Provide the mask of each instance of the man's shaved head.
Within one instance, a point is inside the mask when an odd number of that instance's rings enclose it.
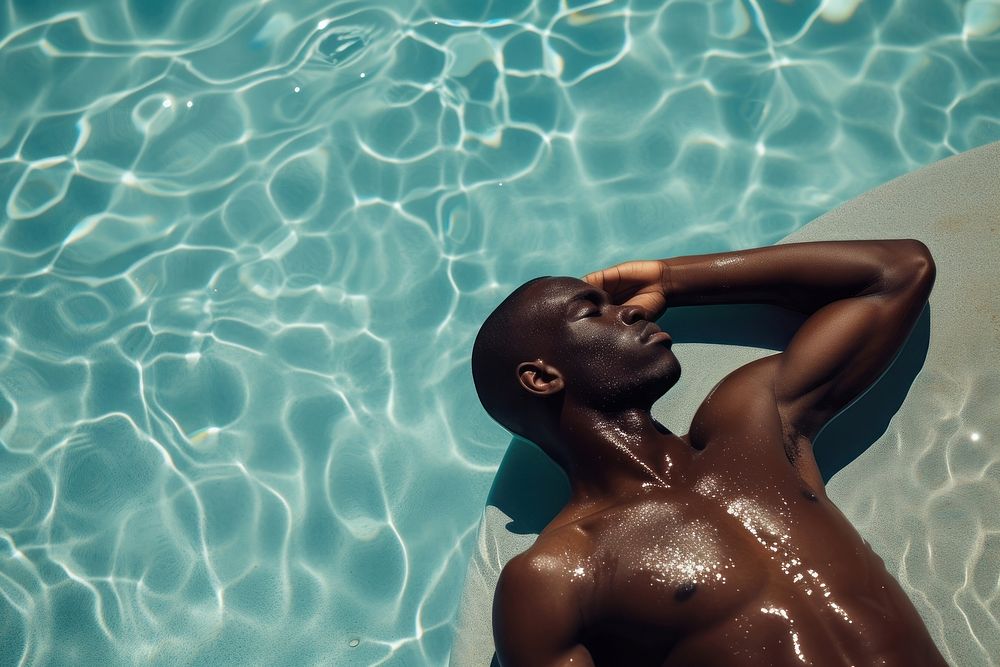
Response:
[[[642,308],[612,303],[607,293],[575,277],[545,277],[530,280],[513,291],[485,320],[473,345],[472,370],[476,389],[483,406],[494,419],[510,431],[537,443],[553,427],[565,405],[606,412],[632,408],[648,408],[679,379],[680,368],[664,337],[651,338],[660,329],[646,319]]]
[[[516,369],[519,362],[538,356],[542,350],[537,350],[539,339],[548,339],[540,329],[546,325],[545,318],[540,322],[530,317],[531,313],[540,310],[537,292],[541,282],[562,279],[543,276],[525,282],[508,295],[486,319],[475,340],[472,355],[472,373],[478,395],[485,409],[499,423],[512,432],[530,438],[526,431],[532,430],[522,423],[526,412],[530,412],[525,393],[519,386]]]

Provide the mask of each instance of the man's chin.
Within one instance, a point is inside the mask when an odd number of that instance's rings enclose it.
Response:
[[[645,389],[642,393],[655,402],[669,391],[679,381],[681,374],[681,368],[679,363],[674,358],[672,363],[668,363],[659,368],[655,378],[650,378],[645,385]]]
[[[679,380],[682,374],[682,369],[680,364],[676,357],[672,357],[674,362],[663,376],[662,392],[661,395],[667,393]]]

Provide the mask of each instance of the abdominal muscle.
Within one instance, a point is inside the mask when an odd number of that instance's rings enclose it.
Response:
[[[944,664],[924,660],[928,655],[918,639],[908,636],[899,620],[899,613],[884,601],[855,599],[848,601],[846,596],[839,596],[847,622],[801,594],[776,587],[767,587],[733,615],[701,631],[688,634],[674,646],[661,665],[692,667],[703,665],[717,667],[728,665],[783,665],[848,666]]]

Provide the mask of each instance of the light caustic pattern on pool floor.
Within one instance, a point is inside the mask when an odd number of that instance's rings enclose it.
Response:
[[[6,0],[0,4],[0,187],[4,206],[0,250],[0,664],[443,664],[449,651],[453,617],[481,503],[508,438],[481,412],[467,370],[471,341],[484,315],[516,284],[537,274],[579,274],[620,260],[769,245],[823,211],[887,179],[958,151],[1000,139],[1000,17],[995,3],[694,1],[570,2],[176,2]]]

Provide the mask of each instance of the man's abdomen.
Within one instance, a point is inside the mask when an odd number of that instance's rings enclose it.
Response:
[[[810,665],[818,667],[874,666],[944,666],[944,662],[911,605],[901,608],[892,599],[850,598],[840,596],[835,608],[795,591],[767,590],[731,618],[680,639],[661,663],[664,667],[678,665],[693,667],[700,665],[719,667],[743,665]]]

